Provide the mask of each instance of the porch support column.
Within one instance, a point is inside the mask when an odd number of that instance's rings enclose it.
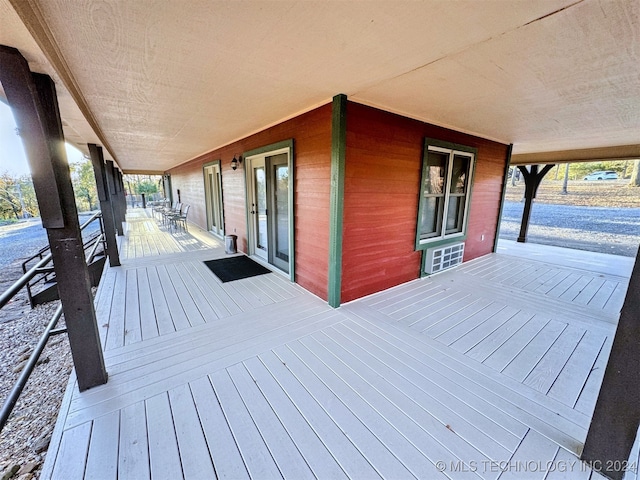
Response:
[[[109,260],[110,267],[120,266],[119,254],[116,239],[116,234],[113,208],[107,180],[106,168],[103,157],[102,148],[94,144],[88,144],[88,146],[95,177],[98,196],[103,219],[106,241],[106,250]]]
[[[331,177],[329,233],[328,293],[328,304],[335,308],[340,307],[341,297],[342,259],[343,214],[344,206],[344,184],[346,153],[346,119],[347,97],[343,94],[333,97],[332,115]]]
[[[636,259],[615,335],[611,351],[581,458],[612,479],[619,480],[623,478],[625,471],[618,467],[628,460],[637,432],[640,420],[640,249]],[[629,466],[634,463],[632,458]]]
[[[554,166],[554,164],[544,165],[542,170],[538,173],[538,165],[532,165],[530,171],[524,166],[517,166],[522,173],[525,181],[525,202],[520,232],[520,233],[516,241],[522,243],[526,242],[531,213],[532,204],[533,200],[536,196],[539,185],[544,177]]]
[[[121,213],[121,208],[120,199],[117,193],[116,187],[117,183],[116,172],[113,161],[107,160],[106,163],[106,172],[109,195],[113,210],[113,214],[116,231],[118,236],[123,236],[123,221]]]
[[[164,176],[163,174],[163,185],[165,201],[167,198],[170,202],[170,205],[173,205],[173,193],[171,189],[171,181],[170,176],[169,174],[165,174]]]
[[[124,224],[126,221],[126,214],[127,206],[126,201],[125,188],[123,179],[123,175],[121,171],[116,169],[115,171],[116,177],[116,190],[120,200],[121,210],[120,209],[121,215],[121,220]]]
[[[0,81],[13,112],[27,155],[43,226],[47,231],[56,277],[79,387],[80,391],[106,383],[107,378],[91,290],[89,273],[86,262],[69,167],[66,157],[63,131],[58,106],[54,82],[46,75],[31,73],[27,62],[17,49],[0,45]]]
[[[500,204],[497,224],[496,228],[493,248],[493,252],[496,253],[498,249],[498,244],[500,232],[501,222],[503,213],[506,194],[507,185],[509,181],[509,171],[511,159],[513,148],[513,144],[509,144],[507,151],[503,179],[503,185],[500,200]]]

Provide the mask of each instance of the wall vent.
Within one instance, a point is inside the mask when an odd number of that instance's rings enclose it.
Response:
[[[425,264],[425,273],[432,274],[454,267],[462,263],[464,254],[464,243],[460,243],[427,250],[427,258]]]

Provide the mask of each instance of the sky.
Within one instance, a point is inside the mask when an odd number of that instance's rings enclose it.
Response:
[[[29,168],[21,138],[17,135],[15,122],[10,107],[0,100],[0,173],[8,172],[15,176],[20,176],[30,174]],[[68,162],[73,163],[83,160],[83,154],[73,146],[66,144]]]

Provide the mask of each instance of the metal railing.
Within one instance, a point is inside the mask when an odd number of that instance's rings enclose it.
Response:
[[[62,305],[59,305],[49,322],[32,353],[26,363],[0,411],[0,431],[4,428],[29,378],[36,366],[40,357],[50,338],[58,334],[66,333],[66,328],[56,329],[57,324],[62,315]],[[8,289],[0,295],[0,309],[4,307],[22,288],[27,287],[31,301],[30,283],[33,278],[39,275],[44,277],[52,273],[53,269],[47,266],[51,259],[51,253],[44,254],[50,249],[47,247],[42,249],[23,264],[24,274]],[[99,219],[100,225],[99,232],[91,235],[87,240],[83,242],[87,264],[91,263],[98,253],[100,245],[106,252],[104,232],[101,213],[99,211],[80,227],[84,231],[91,223]],[[38,257],[38,262],[27,270],[26,265]],[[37,279],[31,286],[41,281]]]
[[[36,274],[30,279],[26,285],[27,294],[30,306],[34,308],[34,298],[33,289],[41,284],[45,284],[51,281],[55,270],[49,264],[51,260],[50,251],[50,246],[48,245],[41,249],[35,254],[25,260],[22,264],[22,270],[25,275],[31,269],[30,264],[36,260],[40,266]],[[101,211],[93,215],[84,223],[80,227],[81,232],[85,232],[94,221],[99,221],[99,230],[88,235],[87,239],[83,239],[83,244],[88,265],[91,263],[97,254],[97,248],[102,244],[104,252],[104,234],[103,221]],[[49,260],[43,264],[40,262],[46,258]],[[92,249],[88,255],[86,252],[90,249]]]

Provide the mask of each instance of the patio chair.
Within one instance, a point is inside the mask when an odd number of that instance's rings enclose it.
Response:
[[[152,211],[154,218],[155,218],[157,214],[161,221],[163,212],[171,208],[170,202],[171,201],[167,199],[160,202],[156,205],[154,206]]]
[[[163,225],[170,224],[171,217],[175,215],[179,215],[182,211],[183,205],[182,203],[176,202],[173,208],[168,209],[162,212],[163,220]]]
[[[185,231],[188,231],[187,224],[187,218],[190,207],[187,203],[179,214],[172,215],[169,219],[171,226],[175,225],[177,230],[178,224],[182,224]]]

